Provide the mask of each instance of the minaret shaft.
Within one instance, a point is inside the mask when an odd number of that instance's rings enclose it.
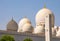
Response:
[[[47,15],[45,18],[45,41],[52,41],[52,32],[51,25],[52,27],[51,22],[51,15]]]

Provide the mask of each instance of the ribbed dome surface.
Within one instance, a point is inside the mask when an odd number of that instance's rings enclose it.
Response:
[[[12,19],[7,25],[7,30],[10,31],[17,31],[18,27],[18,24]]]

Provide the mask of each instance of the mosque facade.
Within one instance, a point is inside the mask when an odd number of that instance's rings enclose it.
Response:
[[[15,41],[23,41],[25,38],[31,38],[32,39],[32,41],[60,41],[60,28],[54,25],[55,23],[54,23],[55,22],[54,20],[55,20],[55,18],[53,12],[47,8],[45,7],[38,11],[35,17],[36,26],[35,27],[32,26],[31,21],[27,17],[25,17],[21,19],[17,25],[16,21],[13,19],[11,21],[8,22],[8,24],[7,24],[7,30],[4,31],[4,30],[0,30],[0,36],[5,35],[5,34],[8,34],[8,35],[13,35],[15,39]],[[50,17],[47,17],[47,16],[50,16]],[[47,17],[47,18],[46,17]]]

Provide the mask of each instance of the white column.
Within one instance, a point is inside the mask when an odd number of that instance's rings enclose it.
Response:
[[[47,15],[45,18],[45,41],[51,41],[52,39],[52,30],[51,25],[52,27],[51,22],[51,15]]]

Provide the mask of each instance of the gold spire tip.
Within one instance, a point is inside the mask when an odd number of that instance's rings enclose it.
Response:
[[[46,8],[46,4],[44,4],[44,8]]]

